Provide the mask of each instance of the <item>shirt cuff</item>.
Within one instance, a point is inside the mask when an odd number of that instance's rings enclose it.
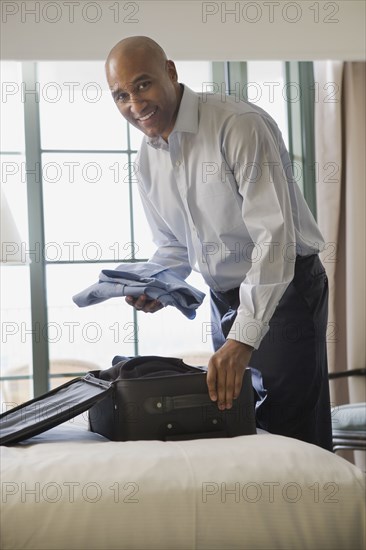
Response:
[[[232,339],[246,344],[253,347],[254,349],[258,349],[262,340],[269,330],[269,322],[261,322],[257,320],[253,319],[248,319],[246,316],[244,319],[237,316],[227,336],[228,339]]]

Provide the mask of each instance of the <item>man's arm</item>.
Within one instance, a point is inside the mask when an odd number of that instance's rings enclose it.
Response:
[[[255,248],[250,268],[240,286],[240,303],[235,321],[228,335],[226,343],[211,357],[208,367],[208,384],[211,398],[218,401],[219,409],[231,408],[233,399],[239,394],[245,369],[249,363],[253,349],[257,349],[269,328],[269,322],[278,303],[294,275],[295,249],[295,235],[288,184],[276,137],[267,127],[260,115],[251,113],[238,118],[232,130],[228,132],[224,146],[224,153],[228,166],[232,168],[242,200],[242,216]]]

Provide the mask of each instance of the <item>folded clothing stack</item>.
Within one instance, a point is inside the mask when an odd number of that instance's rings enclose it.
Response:
[[[102,270],[99,276],[99,281],[72,297],[74,303],[80,307],[97,304],[113,297],[131,296],[136,297],[145,294],[148,298],[159,300],[163,306],[173,305],[189,319],[194,319],[196,315],[195,311],[203,301],[205,294],[190,285],[172,270],[152,262],[121,263],[115,270]]]

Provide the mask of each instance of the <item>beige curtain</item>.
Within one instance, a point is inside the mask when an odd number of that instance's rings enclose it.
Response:
[[[329,321],[327,333],[329,372],[366,367],[365,343],[366,339],[366,297],[365,292],[366,270],[366,237],[365,214],[366,205],[365,182],[365,127],[366,113],[365,104],[366,90],[365,86],[366,62],[346,62],[320,61],[314,63],[314,75],[316,84],[315,125],[316,157],[318,170],[317,197],[318,223],[327,243],[322,258],[328,274],[330,286]],[[331,381],[331,405],[339,405],[344,403],[366,401],[365,378],[354,377]],[[357,456],[357,464],[364,467],[364,455]]]

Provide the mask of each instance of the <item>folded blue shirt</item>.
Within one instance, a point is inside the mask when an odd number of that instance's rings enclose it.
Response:
[[[195,311],[203,301],[205,294],[188,284],[172,270],[151,262],[137,262],[120,264],[115,270],[102,270],[99,276],[99,282],[92,285],[74,296],[73,300],[80,308],[102,302],[113,297],[131,296],[136,297],[145,294],[148,298],[159,300],[164,307],[170,305],[175,307],[190,319],[194,319],[196,315]]]

